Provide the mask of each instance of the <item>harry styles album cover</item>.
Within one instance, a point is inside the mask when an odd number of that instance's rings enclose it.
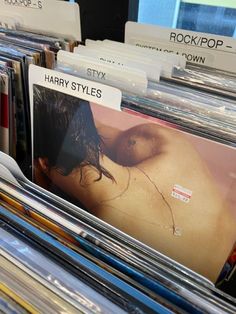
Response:
[[[33,84],[31,109],[33,122],[33,144],[34,182],[81,207],[88,212],[151,247],[215,282],[219,275],[235,244],[236,234],[236,149],[172,128],[156,119],[150,120],[106,107],[74,96],[55,86]],[[97,90],[93,90],[94,95],[100,96]]]

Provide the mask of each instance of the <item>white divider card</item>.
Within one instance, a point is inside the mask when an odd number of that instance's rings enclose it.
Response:
[[[127,22],[125,34],[125,42],[140,47],[156,51],[161,51],[169,53],[173,53],[184,56],[188,62],[200,65],[236,73],[236,64],[235,60],[236,56],[236,40],[232,38],[228,37],[177,29],[166,28],[153,25],[142,24],[133,22]]]
[[[91,57],[99,61],[112,65],[116,65],[122,67],[128,67],[133,68],[138,70],[142,70],[147,73],[147,78],[152,81],[159,82],[162,69],[161,63],[156,63],[152,62],[149,58],[143,57],[137,57],[134,55],[125,55],[116,51],[114,49],[108,50],[110,49],[102,49],[102,47],[98,48],[93,48],[80,45],[74,48],[74,53],[87,57]]]
[[[6,18],[12,18],[17,20],[19,29],[28,30],[48,34],[54,36],[60,36],[69,39],[81,41],[81,33],[80,12],[78,4],[64,1],[52,0],[0,0],[0,15]]]
[[[60,50],[57,57],[58,67],[67,72],[67,68],[72,71],[78,76],[94,81],[100,82],[107,85],[113,86],[127,92],[136,94],[137,95],[146,95],[147,91],[148,81],[147,77],[147,73],[141,70],[136,69],[124,66],[123,67],[114,64],[112,65],[92,57],[76,54]]]
[[[108,40],[100,41],[86,40],[86,47],[96,49],[102,50],[110,53],[121,54],[133,59],[136,58],[148,58],[152,64],[161,64],[161,76],[166,77],[171,77],[173,72],[173,67],[178,66],[185,68],[186,64],[185,58],[174,54],[166,54],[162,52],[156,52],[131,45]]]
[[[118,89],[95,82],[76,77],[75,76],[56,71],[43,68],[34,65],[30,65],[29,76],[30,108],[31,106],[31,118],[33,118],[33,85],[35,84],[66,94],[94,103],[101,105],[120,111],[121,109],[121,93]]]
[[[156,59],[156,60],[160,60],[166,62],[166,61],[170,62],[175,66],[177,65],[183,67],[181,68],[185,68],[186,64],[186,61],[184,57],[179,55],[173,54],[166,54],[165,52],[159,51],[160,52],[156,51],[149,50],[149,51],[141,49],[137,46],[134,46],[130,44],[124,44],[122,43],[109,40],[105,39],[102,43],[106,46],[111,46],[115,48],[116,49],[124,51],[125,50],[133,53],[145,55]]]

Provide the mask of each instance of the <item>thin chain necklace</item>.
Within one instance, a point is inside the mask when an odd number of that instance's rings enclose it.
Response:
[[[172,209],[170,205],[166,199],[164,195],[157,186],[155,182],[151,179],[145,171],[137,167],[134,167],[138,170],[143,174],[154,187],[159,194],[161,195],[162,199],[168,208],[170,212],[171,216],[172,222],[173,235],[177,236],[181,236],[181,232],[180,228],[176,226],[175,219],[175,217]]]
[[[147,175],[145,171],[137,167],[133,167],[143,174],[161,196],[163,201],[169,210],[171,215],[172,225],[171,229],[173,233],[174,236],[181,236],[181,230],[180,228],[176,226],[174,214],[172,209],[170,205],[163,194],[152,179]],[[128,173],[128,177],[126,186],[123,191],[116,196],[113,197],[108,199],[103,200],[90,207],[90,210],[94,210],[96,208],[109,202],[114,201],[122,197],[128,190],[130,186],[130,182],[131,178],[130,168],[126,167],[125,168]],[[169,227],[147,221],[148,223],[157,225],[166,229],[168,228],[169,230]],[[116,208],[110,205],[108,206],[117,210]],[[124,211],[123,213],[127,215],[129,215]]]

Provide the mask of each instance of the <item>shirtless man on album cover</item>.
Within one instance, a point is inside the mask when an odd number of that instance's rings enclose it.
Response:
[[[48,189],[54,186],[74,200],[78,200],[87,211],[133,237],[210,279],[215,282],[225,262],[233,247],[236,237],[236,219],[228,209],[228,205],[221,195],[207,166],[193,145],[182,133],[136,117],[143,122],[124,131],[120,131],[111,127],[111,121],[106,125],[100,123],[93,115],[90,104],[86,101],[45,88],[34,85],[34,179],[36,183]],[[129,114],[120,112],[121,119],[129,119]]]

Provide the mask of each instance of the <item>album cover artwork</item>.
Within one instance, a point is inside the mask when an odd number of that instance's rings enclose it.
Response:
[[[133,115],[108,108],[59,91],[59,88],[50,88],[33,84],[33,145],[34,181],[39,185],[68,199],[72,202],[80,203],[85,210],[131,236],[215,282],[232,250],[236,239],[236,149],[172,128],[158,120]]]
[[[5,256],[10,256],[13,263],[17,263],[19,270],[26,271],[35,279],[41,284],[45,285],[49,290],[54,291],[60,298],[61,302],[66,301],[73,305],[77,311],[76,313],[81,312],[91,311],[91,309],[95,312],[102,311],[105,313],[123,313],[123,311],[115,304],[92,287],[91,287],[89,283],[84,283],[82,279],[75,276],[67,269],[65,261],[61,260],[60,264],[55,260],[44,252],[40,246],[31,243],[30,240],[23,236],[13,228],[6,224],[0,226],[0,247]],[[67,314],[72,312],[64,310]],[[42,312],[48,313],[48,309]],[[59,313],[55,309],[54,313]],[[93,285],[97,285],[95,281]],[[37,289],[36,285],[33,289]],[[57,307],[59,304],[57,301]]]
[[[0,73],[0,150],[7,154],[9,154],[9,100],[8,95],[9,87],[8,89],[9,83],[9,78],[7,74],[8,73]]]
[[[68,313],[75,314],[79,312],[65,300],[64,300],[54,292],[44,285],[27,273],[28,272],[15,265],[19,264],[15,259],[8,255],[7,257],[0,256],[1,271],[0,278],[1,276],[0,293],[0,308],[3,313],[18,313],[25,314],[38,312],[37,309],[40,309],[41,312],[48,313],[52,312],[57,313],[63,312]],[[15,242],[17,242],[17,238],[15,238]],[[3,304],[2,300],[6,301]]]

